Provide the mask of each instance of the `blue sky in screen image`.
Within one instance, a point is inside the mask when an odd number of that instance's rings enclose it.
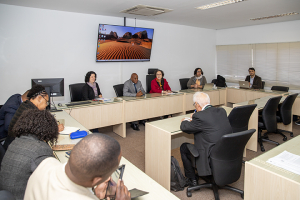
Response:
[[[115,26],[113,26],[115,25],[100,25],[99,28],[101,33],[105,33],[108,34],[112,31],[117,33],[118,35],[118,37],[122,37],[126,32],[131,32],[132,34],[133,35],[138,32],[146,30],[148,35],[149,40],[150,39],[153,39],[153,29],[142,28],[134,27]],[[102,30],[103,28],[107,30]]]

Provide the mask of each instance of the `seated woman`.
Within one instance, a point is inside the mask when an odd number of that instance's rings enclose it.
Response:
[[[82,100],[92,100],[96,98],[100,98],[102,97],[102,93],[100,91],[99,85],[95,82],[97,77],[96,73],[94,71],[90,71],[86,74],[85,79],[85,84],[82,89]]]
[[[150,93],[161,93],[166,94],[171,93],[171,89],[169,85],[168,84],[167,80],[163,78],[164,76],[164,72],[162,70],[158,70],[153,74],[155,74],[156,78],[151,81],[151,88]]]
[[[188,88],[203,89],[203,87],[207,82],[205,76],[202,75],[204,74],[201,68],[196,68],[194,72],[194,76],[190,78],[187,84],[187,86]]]
[[[58,136],[58,126],[56,120],[48,111],[44,110],[43,111],[36,109],[30,109],[23,112],[14,126],[12,131],[16,134],[17,138],[11,143],[7,150],[1,163],[0,180],[0,188],[8,191],[13,194],[16,199],[23,199],[27,183],[30,176],[40,163],[46,158],[53,157],[53,152],[48,142],[52,144],[56,143]]]

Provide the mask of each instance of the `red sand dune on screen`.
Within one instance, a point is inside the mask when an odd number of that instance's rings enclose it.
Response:
[[[97,60],[108,60],[129,59],[150,59],[150,56],[151,50],[150,50],[152,42],[142,42],[138,43],[135,41],[126,42],[110,41],[111,42],[106,42],[100,43],[100,48],[98,48]]]

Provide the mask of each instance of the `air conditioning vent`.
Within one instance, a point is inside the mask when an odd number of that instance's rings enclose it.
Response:
[[[124,13],[137,15],[148,16],[152,16],[161,14],[172,11],[171,9],[167,9],[150,6],[142,5],[138,5],[131,8],[121,11],[121,13]]]

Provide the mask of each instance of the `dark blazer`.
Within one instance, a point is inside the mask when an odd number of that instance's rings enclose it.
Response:
[[[0,179],[0,187],[2,190],[6,190],[12,193],[16,199],[23,199],[28,180],[30,176],[41,162],[46,158],[53,157],[53,152],[50,146],[46,142],[38,140],[35,135],[29,135],[27,136],[22,136],[14,140],[8,148],[5,154],[1,164]]]
[[[180,127],[183,132],[190,134],[194,134],[194,144],[198,151],[200,156],[196,158],[196,162],[197,170],[199,176],[204,176],[211,175],[211,171],[210,167],[209,160],[211,149],[223,135],[227,134],[232,133],[232,129],[230,124],[225,110],[221,108],[210,107],[205,110],[194,113],[191,122],[185,121],[182,122]]]
[[[151,82],[151,88],[150,93],[161,93],[162,91],[159,85],[156,80],[157,79],[153,79]],[[163,78],[162,85],[162,86],[164,90],[164,91],[169,90],[171,91],[171,89],[166,79]]]
[[[252,89],[262,89],[262,84],[261,77],[260,77],[256,75],[255,76],[253,82]],[[250,82],[250,75],[248,75],[245,80],[246,81]]]
[[[7,100],[0,110],[0,139],[7,137],[8,133],[8,129],[10,122],[17,110],[21,104],[22,103],[20,94],[14,94]]]
[[[83,87],[82,90],[82,100],[91,100],[95,99],[95,94],[93,88],[91,87],[86,83]],[[101,94],[100,89],[97,83],[96,84],[98,95],[102,95],[102,92]]]
[[[15,138],[16,137],[12,130],[13,128],[13,127],[21,115],[25,110],[32,109],[38,109],[31,101],[27,100],[26,101],[22,103],[19,107],[11,120],[11,121],[8,128],[8,135],[3,146],[5,149],[6,150],[11,143]]]

